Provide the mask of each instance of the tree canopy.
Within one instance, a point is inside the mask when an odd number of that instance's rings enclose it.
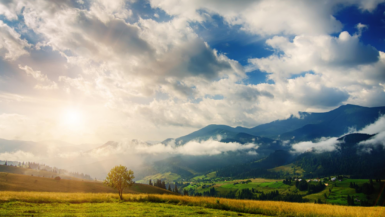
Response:
[[[113,168],[111,170],[108,174],[104,182],[107,186],[117,189],[119,194],[120,199],[123,200],[122,193],[123,195],[123,190],[130,187],[134,184],[133,180],[135,177],[134,178],[134,173],[132,170],[128,170],[127,167],[120,165],[121,166],[116,166]]]

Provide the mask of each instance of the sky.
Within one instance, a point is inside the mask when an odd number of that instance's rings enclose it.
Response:
[[[0,138],[10,140],[57,142],[65,144],[102,144],[111,140],[136,139],[144,141],[159,141],[182,136],[210,124],[250,127],[295,115],[300,111],[311,112],[328,111],[345,104],[353,104],[370,107],[385,106],[385,0],[247,0],[241,1],[219,0],[127,0],[57,0],[0,0]]]

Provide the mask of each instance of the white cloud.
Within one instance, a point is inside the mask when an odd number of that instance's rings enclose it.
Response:
[[[322,152],[329,151],[334,151],[336,147],[337,144],[341,142],[337,140],[339,138],[322,138],[320,141],[314,142],[311,141],[301,142],[293,145],[292,147],[295,153],[302,153],[310,151]]]
[[[241,144],[233,142],[229,143],[223,143],[218,141],[211,138],[205,141],[197,142],[199,141],[191,141],[181,146],[177,146],[173,140],[168,144],[156,143],[158,144],[151,144],[143,142],[137,140],[125,141],[117,143],[97,149],[92,150],[89,154],[95,158],[100,157],[104,157],[109,156],[115,154],[124,154],[155,155],[189,155],[193,156],[208,155],[216,155],[231,151],[250,150],[254,153],[258,146],[258,145],[250,143],[251,144]]]
[[[373,134],[375,134],[381,132],[385,132],[385,115],[383,114],[381,114],[381,115],[377,121],[372,124],[369,125],[365,127],[361,130],[360,129],[360,133]]]
[[[157,7],[163,9],[169,14],[181,18],[201,22],[206,20],[207,14],[202,12],[202,10],[208,13],[222,15],[230,25],[235,25],[240,24],[245,31],[255,34],[263,35],[286,34],[290,35],[313,34],[325,34],[337,32],[342,29],[342,24],[332,16],[339,9],[341,5],[348,6],[357,5],[362,11],[372,11],[384,0],[347,0],[325,1],[287,0],[251,0],[239,2],[235,1],[210,0],[206,1],[200,0],[192,1],[186,0],[182,1],[170,0],[151,0],[150,2],[153,7]]]
[[[385,115],[382,114],[376,122],[367,126],[360,131],[360,133],[372,134],[376,134],[375,136],[368,140],[361,142],[360,145],[368,146],[373,145],[381,145],[385,146]]]
[[[228,143],[224,143],[210,139],[202,142],[191,141],[182,146],[177,147],[176,149],[177,153],[178,153],[186,155],[215,155],[230,151],[246,150],[250,149],[254,149],[257,147],[256,145],[251,143],[242,145],[242,144],[232,142]]]
[[[25,39],[21,39],[19,34],[13,29],[0,20],[0,56],[7,60],[14,60],[19,57],[21,56],[30,53],[25,49],[30,47],[31,46]]]
[[[261,70],[266,72],[271,73],[270,78],[276,80],[290,77],[291,75],[298,74],[309,71],[313,71],[317,73],[324,73],[325,68],[336,67],[354,67],[358,65],[374,63],[379,60],[379,53],[374,47],[362,45],[359,41],[358,35],[351,36],[348,32],[344,31],[339,34],[339,37],[335,37],[327,35],[307,36],[306,35],[296,36],[291,43],[287,37],[276,36],[266,41],[267,44],[277,51],[277,54],[264,58],[248,60],[254,65]],[[283,55],[280,54],[282,51]]]
[[[383,72],[385,68],[385,54],[370,46],[363,45],[359,41],[359,34],[351,36],[348,32],[343,32],[337,37],[322,35],[313,36],[307,35],[296,36],[291,42],[287,37],[276,36],[271,39],[267,40],[267,44],[271,46],[277,53],[265,58],[257,58],[248,60],[254,67],[269,73],[269,77],[276,83],[273,85],[258,85],[260,90],[264,90],[274,94],[275,99],[281,98],[295,103],[304,105],[308,108],[315,107],[334,107],[343,103],[347,103],[370,106],[381,106],[378,100],[385,97],[383,89],[380,82],[384,81],[385,77]]]
[[[41,71],[36,71],[34,70],[30,67],[26,65],[24,67],[20,65],[19,64],[19,69],[23,70],[24,71],[38,81],[39,81],[44,84],[38,84],[34,87],[37,89],[42,89],[46,90],[57,89],[58,87],[56,82],[50,80],[45,74],[41,73]]]
[[[0,153],[0,159],[3,160],[11,161],[28,162],[38,162],[42,160],[42,158],[34,155],[32,153],[21,151],[20,150],[12,153],[6,152]]]
[[[360,146],[361,144],[364,148],[370,146],[381,145],[385,147],[385,131],[381,131],[383,132],[380,132],[373,137],[368,140],[364,141],[359,143]]]

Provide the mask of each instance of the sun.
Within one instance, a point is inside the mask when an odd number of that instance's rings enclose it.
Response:
[[[62,115],[62,120],[65,124],[66,125],[72,127],[78,127],[82,124],[83,120],[83,116],[81,112],[80,111],[76,109],[70,108],[65,110],[63,116]]]

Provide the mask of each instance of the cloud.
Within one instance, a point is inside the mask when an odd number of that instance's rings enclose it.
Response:
[[[26,49],[32,46],[24,39],[21,39],[21,36],[12,28],[7,25],[2,21],[0,19],[0,56],[4,58],[6,60],[14,60],[19,57],[30,53]]]
[[[47,90],[56,89],[58,88],[58,86],[56,82],[52,81],[44,74],[39,71],[35,71],[30,67],[26,65],[24,67],[20,65],[19,64],[19,69],[23,70],[24,71],[30,76],[31,76],[38,81],[39,81],[44,84],[43,85],[41,84],[36,85],[35,88],[38,89],[43,89]]]
[[[339,37],[335,37],[327,35],[310,36],[306,35],[296,36],[291,43],[287,37],[275,36],[265,42],[275,50],[277,54],[264,58],[249,59],[250,63],[254,65],[259,69],[266,72],[271,73],[270,78],[276,80],[283,77],[281,76],[289,77],[294,74],[299,74],[303,72],[312,71],[319,73],[324,73],[323,70],[328,67],[354,67],[358,65],[374,63],[379,60],[379,52],[373,47],[360,44],[358,35],[351,36],[348,32],[344,31],[339,34]]]
[[[313,151],[320,152],[333,151],[336,149],[336,145],[341,142],[339,142],[337,139],[339,138],[323,138],[319,140],[321,141],[313,142],[311,141],[301,142],[293,145],[292,147],[294,151],[292,152],[297,153],[301,153]]]
[[[358,132],[363,133],[370,134],[374,134],[382,132],[385,132],[385,115],[383,114],[381,114],[381,115],[376,122],[365,127],[361,130]]]
[[[376,135],[368,140],[361,142],[360,141],[360,145],[366,146],[379,145],[383,145],[385,148],[385,115],[382,114],[376,122],[365,127],[359,132],[361,133],[372,134],[376,134]]]
[[[275,50],[275,54],[265,58],[256,58],[248,60],[254,68],[267,72],[269,78],[276,83],[272,85],[263,84],[259,85],[259,90],[264,90],[274,94],[274,101],[266,103],[277,104],[277,99],[281,99],[287,101],[291,104],[295,103],[298,109],[301,105],[309,108],[313,107],[321,108],[334,107],[346,103],[370,106],[383,106],[377,100],[385,97],[383,89],[380,82],[384,82],[385,57],[384,53],[370,46],[364,45],[359,42],[359,35],[351,35],[346,32],[341,32],[338,37],[324,35],[303,35],[297,36],[291,41],[286,37],[276,36],[266,42]]]
[[[212,0],[207,1],[199,0],[195,1],[157,0],[150,0],[151,6],[161,8],[169,14],[181,18],[201,22],[207,20],[207,13],[221,15],[231,25],[241,25],[243,30],[250,33],[261,35],[267,35],[282,34],[291,35],[312,34],[310,35],[335,33],[341,30],[343,25],[332,15],[342,6],[356,6],[365,11],[371,11],[384,1],[350,0],[341,0],[326,2],[321,1],[289,0],[251,0],[239,2],[230,1]]]
[[[181,146],[176,146],[174,139],[167,144],[158,143],[156,144],[151,144],[144,142],[136,140],[127,141],[116,143],[92,150],[89,154],[94,157],[103,157],[109,156],[113,154],[128,154],[151,155],[189,155],[193,156],[208,155],[216,155],[231,151],[253,150],[253,154],[258,147],[258,145],[250,143],[248,144],[241,144],[233,142],[227,143],[220,142],[211,138],[205,141],[191,141]]]
[[[385,147],[385,131],[381,131],[383,132],[380,132],[370,139],[359,143],[360,146],[361,144],[364,148],[365,150],[365,147],[372,146],[381,145]]]
[[[175,151],[180,154],[187,155],[191,155],[195,156],[200,155],[215,155],[230,151],[235,151],[244,150],[255,149],[259,146],[251,143],[242,145],[242,144],[232,142],[228,143],[224,143],[210,139],[202,142],[191,141],[182,146],[178,146]]]
[[[28,152],[20,151],[21,150],[12,153],[6,152],[0,153],[0,159],[3,160],[11,161],[26,162],[38,162],[42,160],[42,158],[34,155],[34,154]]]

